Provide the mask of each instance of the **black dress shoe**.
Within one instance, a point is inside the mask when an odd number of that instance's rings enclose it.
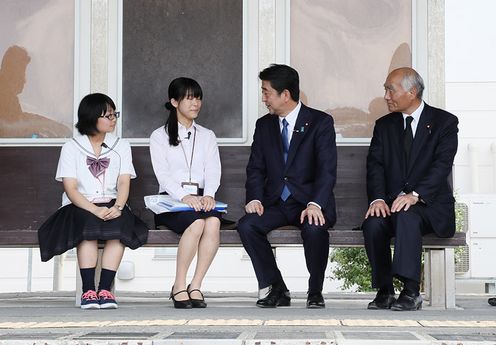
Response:
[[[386,293],[379,291],[373,301],[369,303],[367,309],[375,310],[386,309],[390,309],[393,304],[396,300],[396,299],[394,294]]]
[[[489,297],[488,302],[491,306],[496,306],[496,297],[492,297],[494,298],[490,298]]]
[[[422,307],[422,297],[419,295],[415,295],[415,294],[405,290],[403,290],[400,294],[396,302],[391,305],[391,310],[398,311],[411,311],[420,310]]]
[[[280,306],[290,306],[291,302],[290,294],[288,290],[286,290],[275,288],[271,288],[271,290],[267,296],[261,299],[256,302],[256,306],[262,308],[274,308]]]
[[[315,293],[308,293],[306,305],[306,308],[313,309],[321,308],[325,308],[325,302],[321,292],[317,292]]]
[[[186,290],[182,290],[175,293],[173,293],[174,285],[171,289],[170,299],[172,299],[173,300],[174,308],[181,309],[190,309],[192,308],[192,304],[190,299],[188,298],[187,300],[176,300],[175,297],[176,296],[181,293],[188,293],[188,291]],[[188,296],[189,297],[189,293]]]
[[[206,308],[207,306],[207,304],[204,299],[203,293],[198,289],[190,289],[190,285],[187,286],[188,295],[189,297],[193,308]],[[200,299],[195,299],[191,297],[191,293],[193,292],[195,291],[199,292],[202,298]]]

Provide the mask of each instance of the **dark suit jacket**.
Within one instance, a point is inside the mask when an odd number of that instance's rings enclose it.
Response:
[[[367,159],[367,187],[369,202],[378,199],[384,199],[389,206],[402,191],[406,193],[413,191],[417,192],[420,196],[428,218],[436,234],[441,237],[452,237],[455,230],[454,199],[452,190],[448,182],[457,148],[458,121],[457,117],[443,110],[425,104],[417,128],[410,155],[409,161],[405,162],[403,147],[404,120],[401,113],[391,113],[377,120]]]
[[[287,183],[294,199],[303,204],[313,201],[321,206],[324,214],[330,222],[329,226],[334,225],[336,219],[335,202],[333,191],[336,180],[336,174],[337,156],[333,118],[325,113],[308,107],[302,104],[291,140],[286,165],[284,162],[281,135],[278,116],[269,114],[265,115],[257,121],[249,160],[247,168],[246,195],[246,202],[253,200],[260,200],[265,207],[275,205],[279,199],[285,183]]]

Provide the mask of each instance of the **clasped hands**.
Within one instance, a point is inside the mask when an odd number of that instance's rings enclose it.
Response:
[[[309,204],[306,209],[303,210],[300,216],[300,223],[303,223],[306,217],[308,217],[308,222],[311,226],[313,224],[323,226],[325,223],[325,218],[323,214],[321,209],[315,205]],[[264,213],[264,208],[261,202],[257,200],[252,200],[245,206],[245,210],[247,214],[256,213],[260,216]]]
[[[103,207],[96,206],[92,213],[99,218],[105,221],[111,220],[119,217],[122,213],[115,205],[111,207],[107,207],[103,206]]]
[[[213,197],[209,196],[203,196],[187,195],[180,200],[198,212],[202,210],[206,212],[210,211],[215,208],[215,201]]]
[[[384,200],[377,200],[372,203],[369,207],[366,213],[365,218],[366,219],[370,216],[382,217],[384,218],[391,215],[391,213],[399,212],[402,210],[406,211],[412,206],[416,204],[419,200],[419,198],[411,193],[398,196],[394,201],[390,209]]]

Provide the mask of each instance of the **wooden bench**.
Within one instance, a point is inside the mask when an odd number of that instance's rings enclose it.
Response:
[[[37,247],[37,229],[46,218],[61,204],[62,184],[55,181],[54,178],[60,147],[0,147],[0,158],[4,163],[0,173],[0,181],[2,193],[2,207],[0,211],[0,247]],[[361,146],[339,146],[338,151],[338,178],[335,190],[337,209],[337,222],[334,228],[330,230],[330,247],[363,247],[363,236],[361,231],[351,230],[360,225],[367,206],[365,186],[365,161],[368,148]],[[425,250],[424,260],[425,286],[426,297],[433,307],[455,308],[455,281],[454,248],[465,245],[465,233],[457,233],[454,238],[442,239],[432,235],[425,236],[423,246]],[[250,147],[231,146],[220,148],[223,171],[221,187],[216,197],[229,204],[228,219],[237,220],[244,214],[245,193],[244,186],[246,176],[245,169],[249,154]],[[158,187],[149,159],[148,147],[133,147],[133,158],[138,178],[132,182],[129,203],[134,212],[144,220],[153,229],[153,217],[150,211],[146,210],[143,203],[143,196],[157,193]],[[294,226],[273,230],[268,238],[275,248],[303,244],[298,230]],[[150,231],[148,243],[149,247],[177,246],[180,237],[170,230],[162,229]],[[221,232],[221,246],[230,247],[240,247],[241,243],[236,230],[223,230]]]

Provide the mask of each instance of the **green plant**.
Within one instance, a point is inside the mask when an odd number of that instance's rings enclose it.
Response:
[[[342,281],[343,282],[342,289],[346,289],[355,288],[355,291],[361,292],[366,291],[372,291],[371,282],[371,270],[366,253],[364,248],[338,248],[333,250],[330,256],[330,261],[336,264],[331,271],[334,277]]]
[[[342,288],[343,290],[353,288],[355,292],[359,292],[376,291],[371,285],[371,268],[364,248],[338,248],[333,250],[330,256],[330,261],[337,264],[331,269],[333,276],[328,278],[340,279],[343,283]],[[393,279],[393,284],[396,290],[401,290],[402,283],[396,279]]]

